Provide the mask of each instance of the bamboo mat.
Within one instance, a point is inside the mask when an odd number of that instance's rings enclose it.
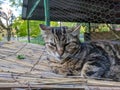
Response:
[[[61,67],[60,62],[56,60],[52,57],[47,54],[45,50],[45,47],[43,46],[32,44],[16,42],[3,42],[5,43],[0,43],[0,87],[29,87],[53,88],[84,88],[87,90],[103,90],[103,89],[106,90],[120,90],[120,82],[114,82],[110,80],[107,81],[107,80],[86,79],[79,76],[67,76],[54,73],[53,68],[56,67],[60,68]],[[19,60],[18,55],[24,55],[24,59],[20,59]],[[109,86],[109,89],[105,89],[106,88],[108,88]],[[102,88],[102,89],[100,89],[98,88]],[[94,89],[89,89],[92,88]]]

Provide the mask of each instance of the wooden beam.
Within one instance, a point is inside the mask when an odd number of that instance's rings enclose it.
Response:
[[[30,29],[29,20],[27,20],[27,28],[28,34],[27,32],[28,36],[28,41],[30,44]]]

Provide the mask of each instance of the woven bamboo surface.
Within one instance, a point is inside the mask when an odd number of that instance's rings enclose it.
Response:
[[[73,89],[78,88],[83,88],[86,90],[120,90],[120,82],[116,82],[109,80],[99,79],[101,80],[91,79],[86,79],[79,76],[70,76],[60,75],[53,72],[53,68],[57,67],[58,68],[62,67],[60,64],[60,62],[56,60],[52,57],[47,54],[45,50],[45,47],[43,46],[32,44],[16,42],[1,42],[0,45],[0,88],[5,87],[20,87],[43,88],[69,88]],[[24,58],[26,59],[21,59],[17,58],[18,56],[19,55],[24,55]]]

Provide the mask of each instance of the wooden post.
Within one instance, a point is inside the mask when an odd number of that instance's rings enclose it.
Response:
[[[28,37],[28,41],[30,44],[30,31],[29,24],[29,20],[27,20],[27,25]]]

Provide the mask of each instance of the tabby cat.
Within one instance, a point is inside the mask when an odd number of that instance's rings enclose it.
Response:
[[[75,28],[69,28],[65,26],[61,27],[51,27],[43,25],[40,25],[40,29],[41,28],[43,32],[43,36],[45,41],[47,50],[49,54],[57,58],[57,60],[61,60],[61,64],[65,65],[67,69],[67,75],[80,75],[84,77],[89,77],[106,78],[113,78],[118,80],[120,77],[120,42],[102,41],[93,41],[85,43],[81,43],[79,39],[79,32],[80,28],[79,26]],[[116,70],[114,69],[117,68]]]

